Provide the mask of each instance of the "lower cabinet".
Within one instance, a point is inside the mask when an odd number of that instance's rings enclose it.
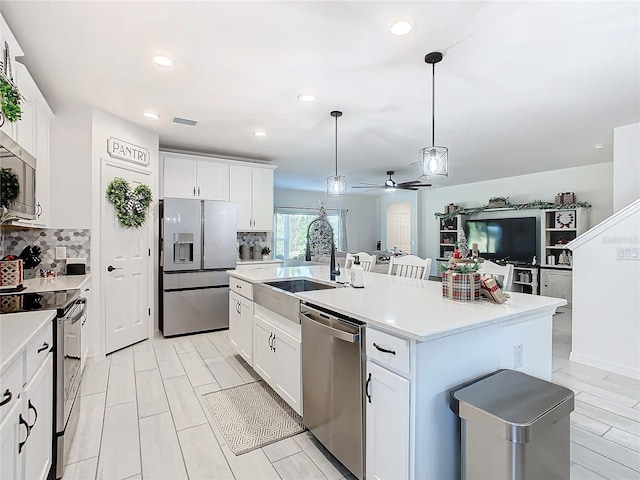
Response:
[[[285,330],[289,327],[280,324],[281,320],[270,316],[263,310],[256,309],[254,316],[253,349],[253,369],[297,412],[302,415],[301,382],[301,340]],[[284,321],[292,323],[285,319]]]
[[[366,402],[366,479],[392,480],[409,478],[409,407],[410,381],[370,361],[367,361]]]
[[[563,298],[567,300],[567,305],[571,307],[572,301],[572,273],[570,270],[541,268],[540,295],[559,298]]]
[[[23,363],[21,356],[0,378],[3,392],[0,401],[0,479],[11,479],[46,480],[52,464],[53,394],[53,352],[48,352],[31,377],[27,378],[26,385],[22,389],[24,377]],[[19,387],[15,389],[15,383],[10,380],[15,371],[19,371],[20,377]],[[47,328],[52,329],[50,323]]]
[[[231,343],[239,354],[251,365],[253,362],[253,357],[252,353],[253,347],[252,343],[253,331],[253,302],[250,301],[234,292],[229,292],[229,338]]]

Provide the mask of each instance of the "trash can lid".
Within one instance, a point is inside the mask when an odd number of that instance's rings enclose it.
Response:
[[[513,370],[501,370],[495,373],[452,393],[453,398],[460,402],[468,404],[508,424],[515,426],[525,426],[531,424],[551,410],[575,395],[571,390],[562,386]],[[460,416],[465,419],[465,413],[460,409]]]

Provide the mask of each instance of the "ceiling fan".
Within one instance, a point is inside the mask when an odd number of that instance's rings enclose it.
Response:
[[[361,188],[373,190],[376,189],[384,189],[388,191],[391,191],[399,189],[406,190],[417,190],[421,187],[430,187],[432,184],[421,183],[421,181],[417,180],[406,182],[397,183],[391,178],[395,171],[387,171],[386,173],[389,177],[382,185],[368,184],[361,182],[362,186],[354,186],[351,188]]]

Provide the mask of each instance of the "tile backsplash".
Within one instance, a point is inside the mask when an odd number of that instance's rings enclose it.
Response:
[[[66,260],[55,260],[55,247],[65,247],[67,258],[86,258],[87,272],[90,272],[90,229],[30,229],[28,230],[2,231],[2,241],[1,258],[7,255],[19,255],[27,245],[38,246],[42,249],[41,256],[41,262],[37,269],[51,270],[63,275],[66,271]]]

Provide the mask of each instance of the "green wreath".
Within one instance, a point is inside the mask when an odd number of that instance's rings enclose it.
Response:
[[[112,180],[107,187],[106,194],[109,201],[115,207],[120,224],[127,228],[138,228],[142,226],[146,220],[148,210],[152,200],[152,193],[149,187],[143,184],[139,185],[133,190],[131,190],[128,183],[125,179],[117,177]]]
[[[0,205],[7,208],[11,206],[18,197],[20,190],[19,180],[18,175],[12,172],[11,168],[0,168]]]

